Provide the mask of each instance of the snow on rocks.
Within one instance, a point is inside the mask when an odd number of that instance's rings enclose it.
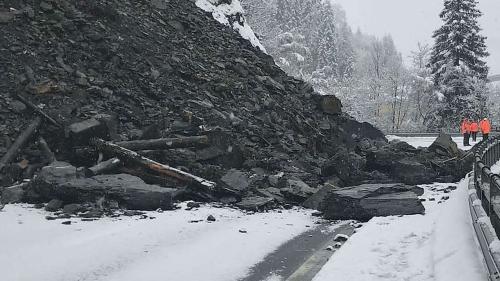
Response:
[[[239,0],[230,0],[226,1],[214,0],[197,0],[196,3],[197,6],[207,12],[212,13],[214,19],[222,24],[230,26],[235,30],[238,31],[243,38],[248,40],[255,47],[260,49],[261,51],[266,52],[264,47],[256,36],[251,28],[245,20],[243,16],[244,11]]]
[[[0,270],[3,280],[29,281],[35,276],[37,280],[118,280],[123,281],[134,280],[146,280],[150,281],[163,280],[177,281],[196,280],[215,281],[236,280],[245,276],[249,268],[286,241],[309,229],[315,222],[308,211],[297,209],[248,215],[236,209],[213,207],[209,205],[201,205],[198,210],[185,210],[167,211],[160,213],[150,212],[146,214],[156,216],[155,220],[143,220],[128,217],[106,218],[90,222],[83,222],[78,219],[68,219],[68,226],[56,221],[45,221],[45,210],[31,208],[26,205],[7,205],[4,212],[0,212],[0,241],[11,241],[3,244],[0,254]],[[207,222],[203,220],[210,215],[216,216],[217,222]],[[191,224],[187,221],[201,219],[199,223]],[[245,234],[238,232],[243,229],[247,230]],[[26,264],[31,268],[26,271]]]
[[[473,230],[467,202],[468,196],[467,184],[465,180],[459,184],[457,189],[450,193],[450,199],[440,204],[434,201],[425,201],[426,214],[397,217],[376,217],[369,221],[352,236],[345,243],[336,253],[313,280],[318,281],[332,280],[341,281],[362,281],[369,280],[373,281],[428,280],[442,281],[461,280],[486,280],[485,270]],[[451,184],[422,185],[425,190],[423,197],[428,198],[447,188]]]
[[[337,234],[334,238],[333,240],[337,242],[341,242],[346,241],[349,239],[349,236],[344,234]]]

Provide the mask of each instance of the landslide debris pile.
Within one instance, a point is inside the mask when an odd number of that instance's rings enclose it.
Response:
[[[404,182],[409,184],[461,177],[456,161],[439,163],[460,155],[413,148],[387,142],[383,134],[370,124],[357,122],[341,111],[340,101],[333,96],[319,96],[308,84],[287,75],[275,65],[272,58],[254,47],[234,30],[215,21],[211,15],[198,8],[193,1],[177,0],[166,1],[156,0],[47,0],[41,1],[3,0],[0,8],[0,155],[11,155],[6,163],[1,163],[0,186],[8,186],[38,174],[32,182],[1,189],[3,202],[46,202],[53,199],[66,203],[111,205],[134,209],[171,208],[175,199],[217,200],[247,209],[260,209],[280,203],[300,204],[326,183],[343,186],[375,182]]]

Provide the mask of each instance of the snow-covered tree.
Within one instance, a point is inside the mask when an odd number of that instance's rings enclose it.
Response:
[[[482,79],[486,79],[488,72],[488,67],[483,59],[489,55],[486,49],[486,37],[480,34],[481,28],[479,27],[478,20],[482,13],[477,7],[478,2],[475,0],[444,0],[444,10],[440,14],[443,24],[439,29],[434,32],[433,36],[435,43],[430,61],[435,79],[436,83],[440,82],[444,74],[447,70],[448,66],[456,67],[463,66],[467,68],[470,74]]]
[[[261,41],[280,67],[291,75],[310,81],[317,90],[323,93],[333,94],[343,87],[352,76],[354,59],[354,53],[351,41],[352,33],[346,21],[345,14],[339,5],[333,5],[330,1],[320,0],[241,0],[246,10],[249,22],[258,35]]]
[[[435,42],[432,53],[430,63],[435,84],[439,87],[440,92],[444,95],[444,103],[440,113],[442,120],[442,126],[455,127],[461,118],[482,113],[485,107],[485,100],[484,95],[486,91],[485,83],[488,73],[488,68],[484,59],[488,55],[485,42],[487,38],[480,34],[481,29],[477,21],[482,14],[477,7],[478,3],[476,0],[444,0],[444,10],[440,14],[443,24],[433,35]]]
[[[410,107],[411,115],[411,122],[407,123],[409,129],[413,129],[419,131],[435,130],[438,126],[438,108],[442,94],[435,91],[435,87],[432,78],[432,71],[429,65],[431,50],[430,46],[418,43],[416,50],[412,51],[411,56],[412,63],[410,70],[412,81],[411,99],[412,107]]]

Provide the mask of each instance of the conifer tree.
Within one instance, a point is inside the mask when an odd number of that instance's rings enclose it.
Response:
[[[483,110],[483,93],[478,93],[476,89],[484,89],[478,85],[485,83],[488,73],[488,68],[484,59],[489,55],[486,49],[486,37],[480,34],[481,29],[477,21],[482,14],[478,7],[478,0],[444,0],[444,10],[439,14],[444,24],[432,34],[435,41],[431,56],[430,63],[435,84],[444,96],[444,103],[440,114],[442,118],[442,125],[449,125],[453,126],[462,118]]]
[[[485,43],[486,37],[480,34],[481,28],[479,27],[478,20],[482,13],[477,7],[478,2],[475,0],[445,0],[443,11],[439,14],[444,24],[432,34],[435,42],[431,58],[431,64],[436,83],[439,82],[441,77],[447,70],[449,64],[456,67],[460,66],[464,66],[471,71],[474,76],[482,79],[486,79],[488,72],[488,67],[483,59],[488,56]]]

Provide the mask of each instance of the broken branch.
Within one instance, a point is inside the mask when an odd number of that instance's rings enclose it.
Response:
[[[62,128],[62,125],[61,125],[47,114],[41,110],[41,109],[21,95],[17,94],[14,94],[15,97],[20,101],[30,108],[36,113],[41,116],[52,124],[60,128]]]
[[[137,153],[113,143],[108,142],[97,138],[91,139],[91,144],[95,146],[99,150],[119,158],[126,163],[132,163],[142,167],[145,169],[153,171],[163,176],[174,178],[183,182],[192,183],[196,184],[210,191],[214,189],[216,185],[215,183],[180,170],[157,162],[140,155]]]
[[[41,118],[37,117],[34,121],[32,121],[28,127],[22,132],[8,150],[6,154],[0,159],[0,171],[2,171],[5,166],[14,160],[19,152],[26,144],[31,137],[36,133],[42,122]]]

